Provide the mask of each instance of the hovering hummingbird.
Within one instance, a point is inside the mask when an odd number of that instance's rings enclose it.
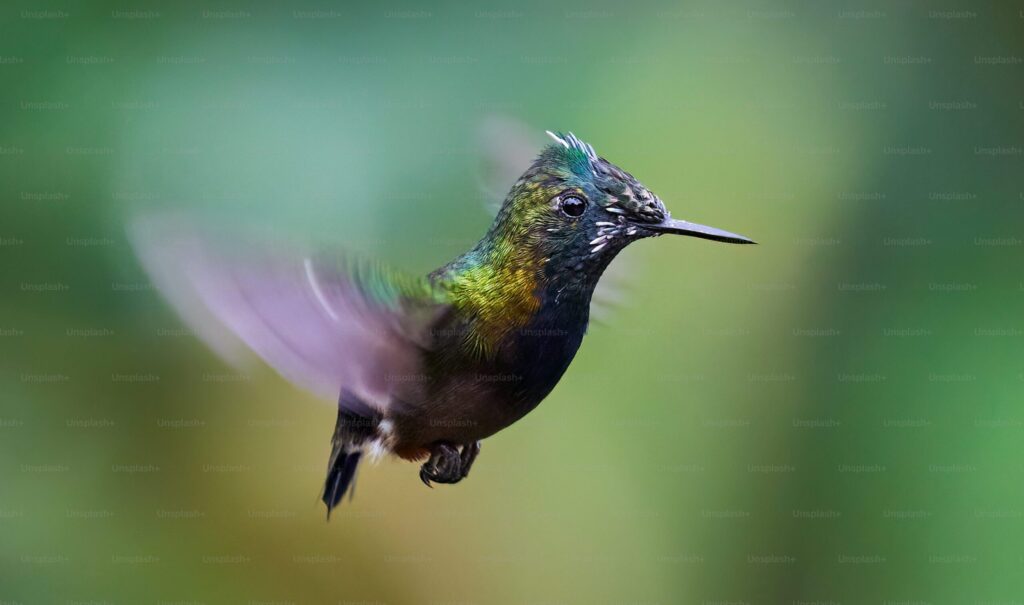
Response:
[[[755,243],[740,235],[670,217],[662,201],[634,177],[595,153],[593,147],[571,134],[548,133],[552,140],[510,190],[488,232],[472,249],[424,277],[412,277],[342,256],[258,246],[249,248],[210,241],[181,221],[163,219],[140,221],[132,235],[141,260],[160,290],[218,353],[235,359],[239,340],[292,382],[337,400],[338,412],[322,499],[329,513],[352,487],[358,464],[365,455],[393,454],[410,461],[423,461],[419,475],[424,483],[456,484],[467,476],[480,451],[480,441],[518,421],[546,398],[569,366],[587,330],[592,295],[604,270],[621,250],[636,240],[673,233],[729,243]]]

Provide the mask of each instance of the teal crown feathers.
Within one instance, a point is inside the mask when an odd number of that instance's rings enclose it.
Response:
[[[581,140],[570,132],[566,133],[545,131],[551,138],[568,152],[567,160],[569,165],[575,173],[582,176],[587,173],[601,173],[600,159],[591,145]]]

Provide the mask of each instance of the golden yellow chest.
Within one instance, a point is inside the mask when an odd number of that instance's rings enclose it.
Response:
[[[542,266],[542,261],[525,259],[520,262],[504,264],[499,266],[483,265],[464,271],[450,286],[454,304],[461,314],[469,319],[470,326],[464,338],[466,344],[471,350],[484,357],[490,356],[502,340],[513,332],[526,326],[533,318],[540,307],[541,302],[537,294],[537,287]]]

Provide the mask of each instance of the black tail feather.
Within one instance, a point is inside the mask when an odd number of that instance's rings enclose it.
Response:
[[[339,452],[333,459],[333,463],[327,474],[322,500],[327,507],[328,519],[331,512],[339,503],[349,489],[354,493],[354,481],[357,468],[362,452],[357,450],[350,452]]]
[[[358,464],[362,455],[362,445],[373,438],[381,417],[348,392],[344,390],[339,397],[338,414],[332,441],[332,449],[322,500],[327,507],[328,520],[331,512],[340,502],[346,493],[354,494],[354,482]]]

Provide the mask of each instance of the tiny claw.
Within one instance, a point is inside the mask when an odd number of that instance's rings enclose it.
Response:
[[[419,475],[422,481],[427,487],[432,489],[433,487],[427,474],[425,469],[421,469]]]

